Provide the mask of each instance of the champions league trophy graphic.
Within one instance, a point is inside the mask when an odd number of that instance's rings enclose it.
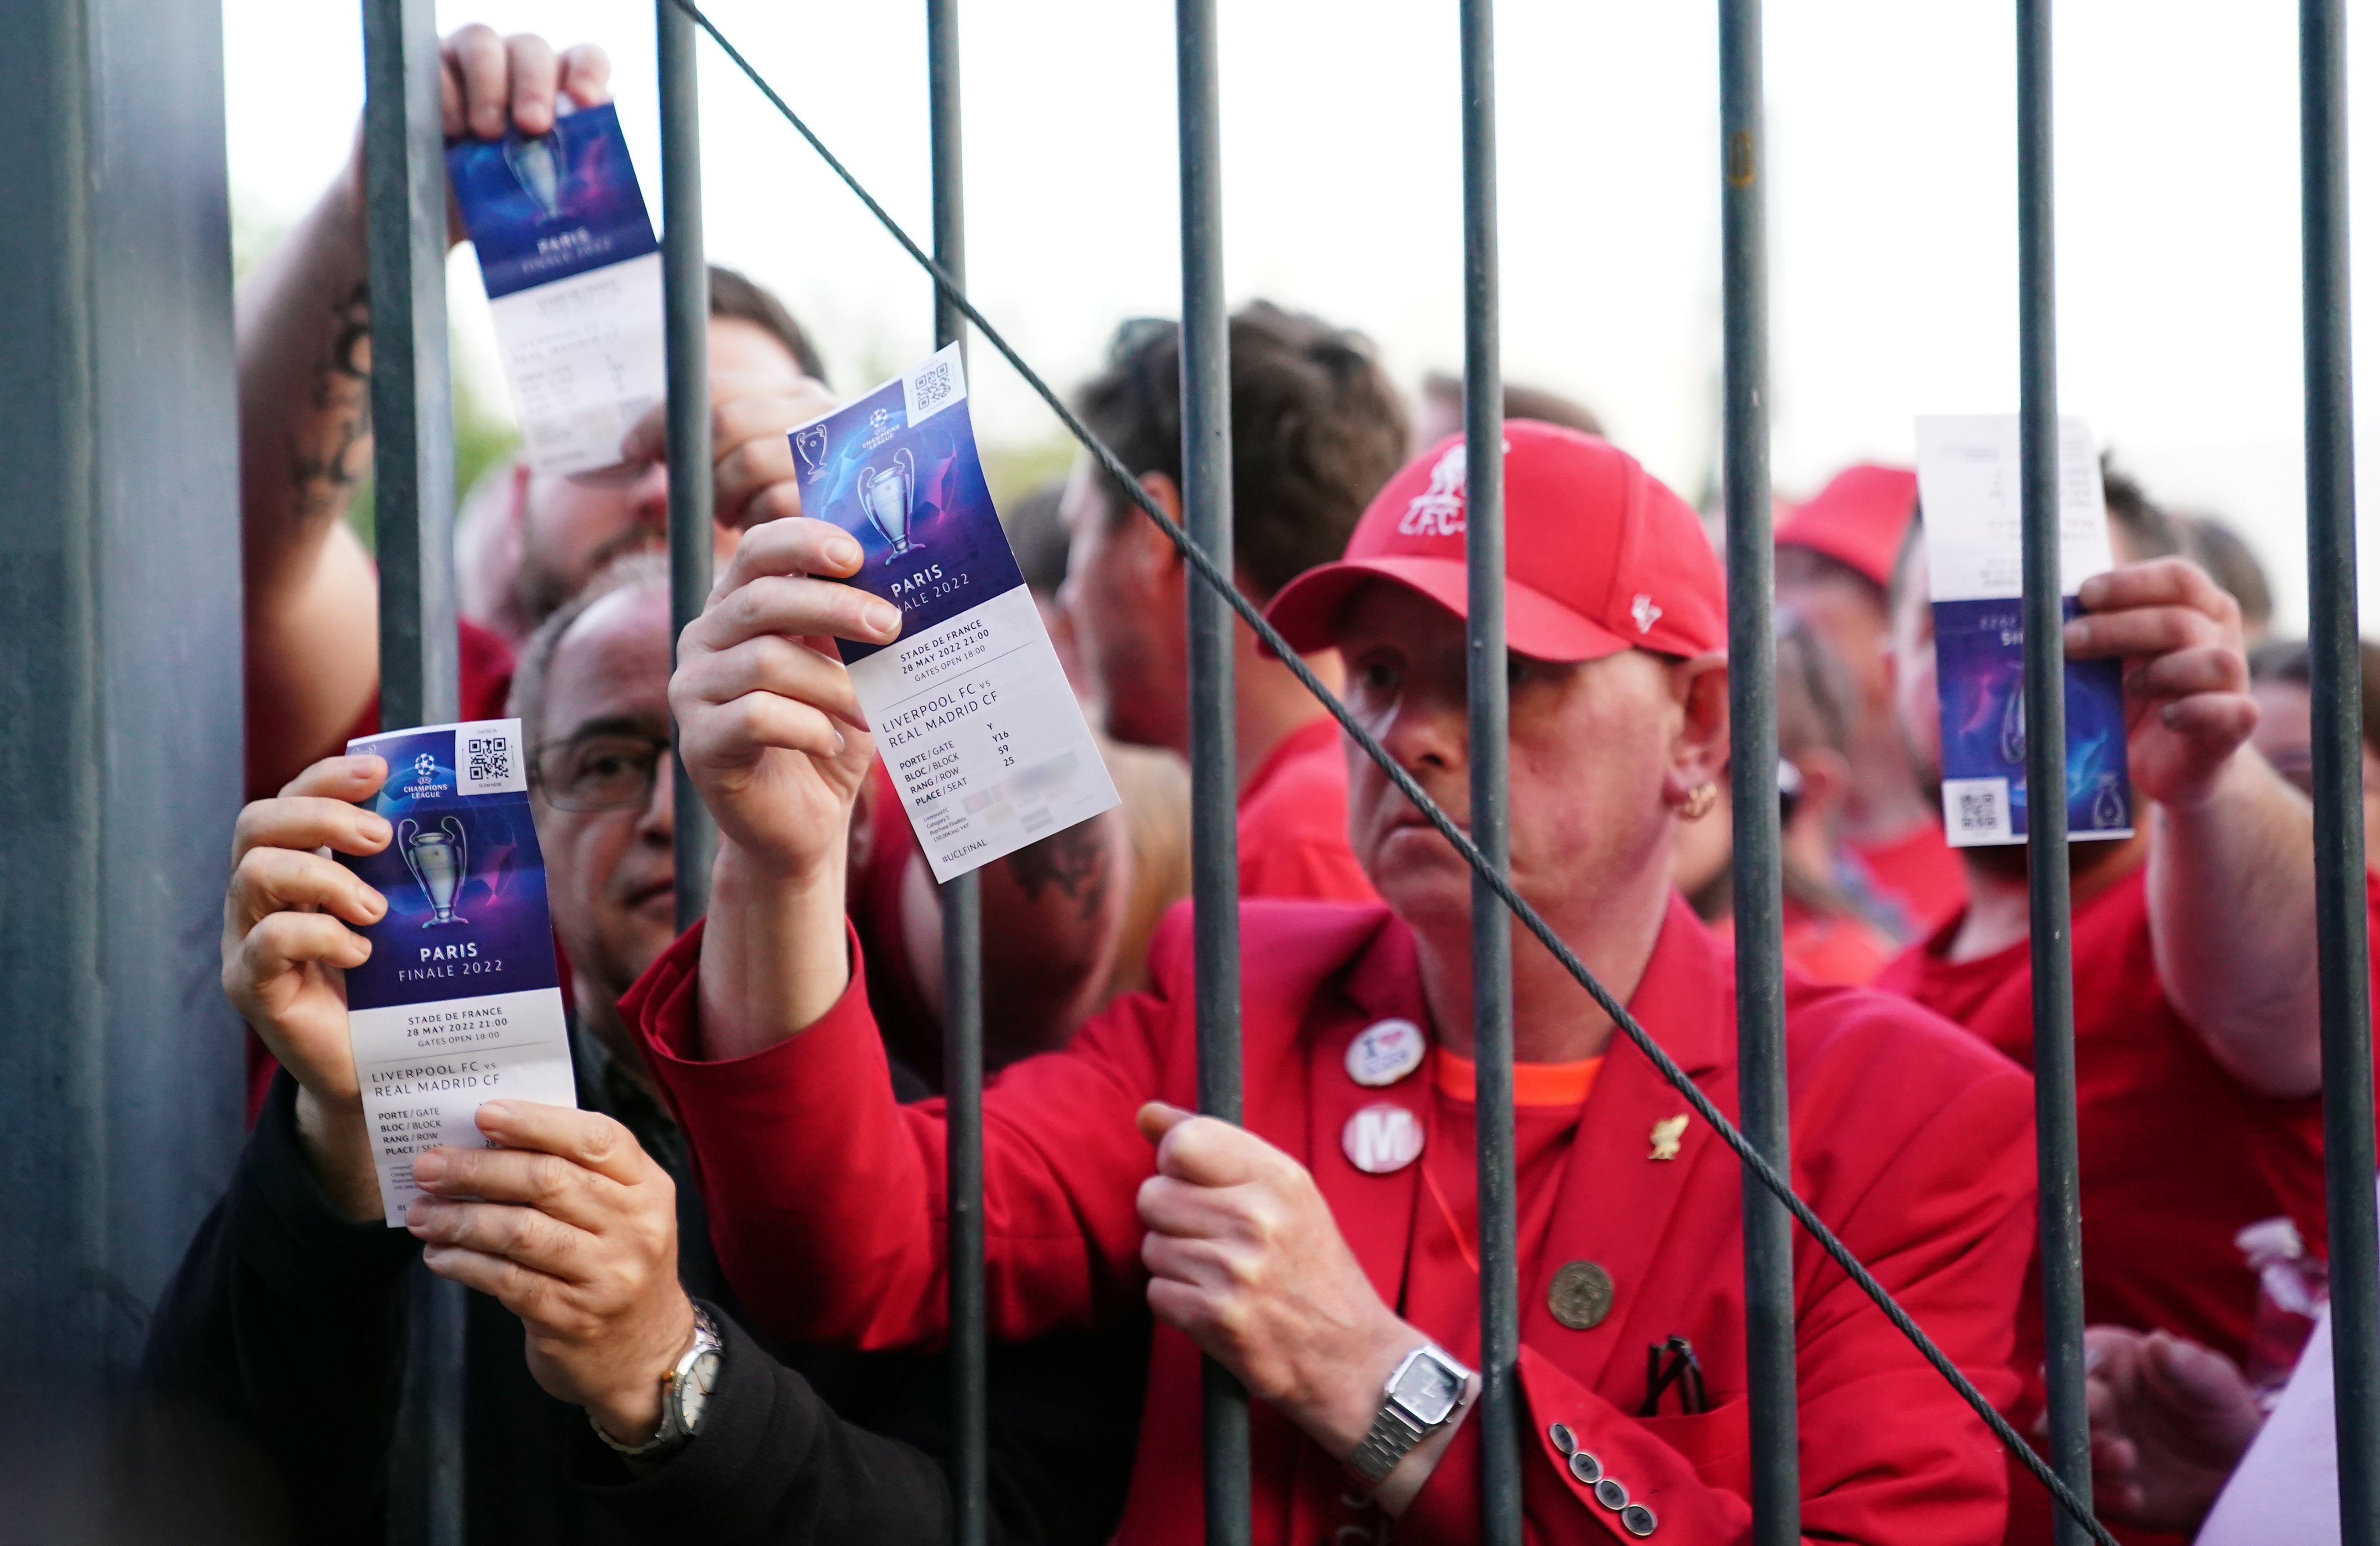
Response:
[[[564,178],[562,159],[552,133],[542,136],[507,140],[503,152],[504,162],[518,184],[535,201],[546,218],[557,218],[561,213],[561,190]]]
[[[910,542],[909,533],[916,477],[914,459],[911,451],[904,446],[882,469],[871,466],[863,469],[856,483],[859,499],[870,520],[892,543],[893,554],[910,553],[924,544]]]
[[[2111,830],[2126,824],[2126,803],[2119,787],[2118,775],[2112,771],[2100,774],[2098,789],[2091,809],[2095,830]]]
[[[433,915],[422,927],[468,921],[453,909],[468,871],[468,846],[459,818],[448,814],[437,829],[423,829],[409,817],[399,823],[397,839],[403,858],[433,910]]]
[[[2021,687],[2010,697],[2003,715],[1999,734],[1999,751],[2003,761],[2010,763],[2020,763],[2025,761],[2026,725],[2023,691]]]

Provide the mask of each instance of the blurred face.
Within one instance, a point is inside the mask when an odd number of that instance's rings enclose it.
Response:
[[[2259,718],[2250,744],[2286,779],[2311,799],[2313,793],[2311,691],[2304,684],[2269,679],[2253,685],[2250,691],[2259,709]],[[2367,743],[2362,749],[2362,795],[2368,866],[2380,870],[2380,854],[2372,851],[2373,835],[2380,833],[2380,761]]]
[[[665,466],[654,464],[618,470],[567,476],[531,476],[522,497],[520,562],[514,584],[524,615],[531,624],[555,612],[613,558],[626,552],[666,547],[668,484]],[[728,378],[798,378],[801,372],[787,349],[765,330],[741,320],[713,319],[709,325],[709,365],[716,388]],[[714,527],[713,537],[720,562],[733,554],[737,533]]]
[[[1929,595],[1929,568],[1922,542],[1908,557],[1898,601],[1890,618],[1889,649],[1892,709],[1922,785],[1929,792],[1938,790],[1941,778],[1940,732],[1934,627]]]
[[[1803,551],[1791,547],[1779,550],[1776,560],[1776,593],[1778,602],[1806,619],[1857,683],[1861,716],[1885,713],[1890,706],[1884,658],[1892,622],[1882,597],[1861,578]]]
[[[1177,749],[1187,747],[1186,666],[1179,565],[1152,544],[1164,541],[1137,516],[1121,523],[1092,462],[1078,457],[1061,501],[1060,516],[1070,535],[1067,577],[1058,598],[1070,627],[1079,666],[1102,711],[1107,733],[1121,742]]]
[[[1697,689],[1695,666],[1626,649],[1597,662],[1560,664],[1512,656],[1510,759],[1512,875],[1518,890],[1551,919],[1652,885],[1667,889],[1674,806],[1687,788],[1704,782],[1724,761],[1724,670],[1706,667]],[[1376,582],[1353,594],[1341,616],[1337,641],[1347,667],[1346,700],[1405,771],[1467,831],[1467,700],[1463,625],[1452,614],[1402,587]],[[1370,760],[1350,749],[1350,837],[1355,856],[1390,907],[1420,931],[1467,937],[1471,884],[1467,866]],[[1699,741],[1689,728],[1691,697],[1706,711]],[[1706,718],[1713,684],[1723,716],[1714,724]]]
[[[535,815],[547,868],[553,924],[575,971],[606,1004],[618,997],[674,938],[672,766],[666,756],[658,758],[649,796],[612,810],[564,810],[556,800],[582,803],[596,794],[633,786],[635,770],[667,743],[672,729],[667,700],[672,635],[667,588],[656,585],[615,592],[596,603],[573,625],[556,651],[547,683]]]

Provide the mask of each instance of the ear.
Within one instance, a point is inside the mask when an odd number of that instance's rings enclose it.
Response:
[[[1174,542],[1136,506],[1120,513],[1126,527],[1115,536],[1129,536],[1135,570],[1151,588],[1179,586],[1185,565]],[[1169,518],[1178,526],[1183,518],[1183,498],[1178,485],[1164,473],[1146,472],[1137,480],[1139,486]]]
[[[1792,760],[1803,780],[1802,793],[1795,810],[1795,822],[1812,822],[1829,825],[1847,798],[1851,774],[1850,761],[1840,752],[1827,746],[1807,749]]]
[[[1683,807],[1702,786],[1726,778],[1730,743],[1727,661],[1722,654],[1711,653],[1670,663],[1667,671],[1670,695],[1681,710],[1670,752],[1670,764],[1664,779],[1664,800],[1673,807]]]

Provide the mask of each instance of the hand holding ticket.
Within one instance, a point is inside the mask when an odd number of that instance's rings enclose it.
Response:
[[[499,141],[464,140],[447,149],[450,178],[479,258],[504,368],[530,463],[539,473],[581,473],[618,464],[621,438],[664,393],[662,277],[658,246],[613,107],[605,104],[558,116],[544,134],[511,133]]]
[[[411,1163],[426,1148],[484,1145],[473,1118],[480,1102],[499,1096],[568,1107],[577,1101],[545,888],[543,862],[531,817],[519,720],[503,720],[396,731],[353,741],[348,749],[383,757],[390,770],[370,808],[392,830],[393,841],[376,853],[339,860],[377,891],[387,910],[360,930],[372,946],[369,958],[346,970],[347,1029],[386,1221],[402,1227],[407,1204],[417,1195]]]
[[[850,583],[900,609],[900,636],[888,644],[875,634],[840,638],[838,650],[937,881],[947,881],[1116,806],[1120,801],[993,509],[973,438],[963,359],[951,345],[910,373],[789,434],[805,512],[847,531],[865,555]]]
[[[2023,690],[2022,569],[2018,419],[2009,416],[1921,417],[1917,421],[1918,475],[1929,566],[1940,706],[1943,820],[1953,846],[2013,845],[2027,837],[2026,722]],[[2068,825],[2071,839],[2122,838],[2133,833],[2122,681],[2117,661],[2067,661],[2064,670]],[[2112,566],[2100,473],[2088,428],[2079,418],[2060,421],[2058,457],[2060,564],[2064,617],[2077,615],[2076,589]]]

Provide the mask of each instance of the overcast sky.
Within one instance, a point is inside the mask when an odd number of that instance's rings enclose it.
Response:
[[[2303,616],[2294,7],[2170,0],[2069,0],[2057,7],[2060,397],[2169,504],[2223,513],[2265,554],[2291,620]],[[1780,493],[1804,493],[1850,459],[1910,456],[1913,413],[2014,410],[2017,405],[2012,7],[2002,0],[1779,0],[1767,13],[1776,479]],[[1503,326],[1507,375],[1570,392],[1603,414],[1615,438],[1691,497],[1708,472],[1716,433],[1719,323],[1715,6],[1625,0],[1506,0],[1498,9]],[[1460,157],[1453,0],[1220,0],[1227,290],[1235,301],[1261,296],[1364,329],[1405,385],[1462,359]],[[961,0],[970,293],[1031,360],[1063,387],[1091,369],[1119,319],[1179,310],[1171,6],[1160,0]],[[930,290],[905,257],[708,41],[702,44],[705,223],[710,255],[773,286],[820,338],[842,389],[868,386],[930,347]],[[710,0],[709,13],[892,212],[922,237],[929,215],[921,4]],[[225,0],[231,182],[242,221],[266,229],[296,218],[338,165],[361,97],[356,7],[328,0]],[[440,0],[442,29],[473,20],[610,48],[622,116],[658,221],[651,0]],[[1056,424],[987,350],[978,352],[978,423],[987,441],[1052,440]],[[452,272],[466,369],[501,402],[474,262],[465,250]],[[2372,213],[2380,157],[2369,114],[2354,124],[2355,209]],[[2380,231],[2362,226],[2355,289],[2380,306]],[[2380,557],[2366,563],[2366,618],[2380,625]],[[2372,46],[2356,36],[2353,78],[2371,78]]]

